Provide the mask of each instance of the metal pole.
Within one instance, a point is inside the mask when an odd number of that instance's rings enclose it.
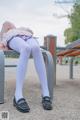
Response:
[[[69,77],[71,79],[73,79],[73,59],[75,58],[71,57],[70,62],[70,70],[69,74],[70,72]]]
[[[4,53],[1,49],[0,52],[0,104],[4,103]]]
[[[53,58],[53,68],[54,66],[53,71],[54,78],[53,82],[54,80],[54,85],[56,85],[56,36],[50,35],[48,35],[44,37],[44,46],[48,47],[47,48],[47,51],[48,49],[51,54]]]

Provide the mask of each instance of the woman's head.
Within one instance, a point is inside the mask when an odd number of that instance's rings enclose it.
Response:
[[[8,21],[7,21],[3,23],[1,31],[2,33],[6,33],[7,32],[11,29],[17,28],[15,26],[15,25]]]

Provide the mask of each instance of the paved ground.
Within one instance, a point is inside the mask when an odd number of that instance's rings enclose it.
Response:
[[[75,73],[74,78],[76,79],[72,80],[69,80],[68,72],[69,72],[68,66],[64,66],[57,65],[57,84],[55,88],[54,89],[54,95],[53,106],[53,110],[51,111],[47,111],[43,110],[41,103],[41,99],[40,88],[38,77],[35,70],[32,59],[31,61],[30,59],[28,69],[24,86],[24,95],[28,102],[31,109],[30,113],[23,114],[17,111],[13,106],[12,100],[14,95],[15,87],[15,74],[16,68],[6,68],[5,75],[6,82],[5,83],[5,103],[0,105],[0,111],[9,111],[10,119],[11,120],[80,120],[80,66],[76,66],[74,67]]]

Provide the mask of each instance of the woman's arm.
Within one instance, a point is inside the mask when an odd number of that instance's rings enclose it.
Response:
[[[4,44],[2,40],[2,33],[0,31],[0,50],[8,50],[8,49]]]

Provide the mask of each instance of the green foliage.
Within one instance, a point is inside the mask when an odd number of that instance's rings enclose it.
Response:
[[[78,39],[79,37],[80,39],[80,3],[78,2],[76,2],[73,7],[71,15],[68,16],[69,20],[70,18],[71,28],[69,28],[64,31],[65,41],[66,44],[70,42],[72,42]]]

